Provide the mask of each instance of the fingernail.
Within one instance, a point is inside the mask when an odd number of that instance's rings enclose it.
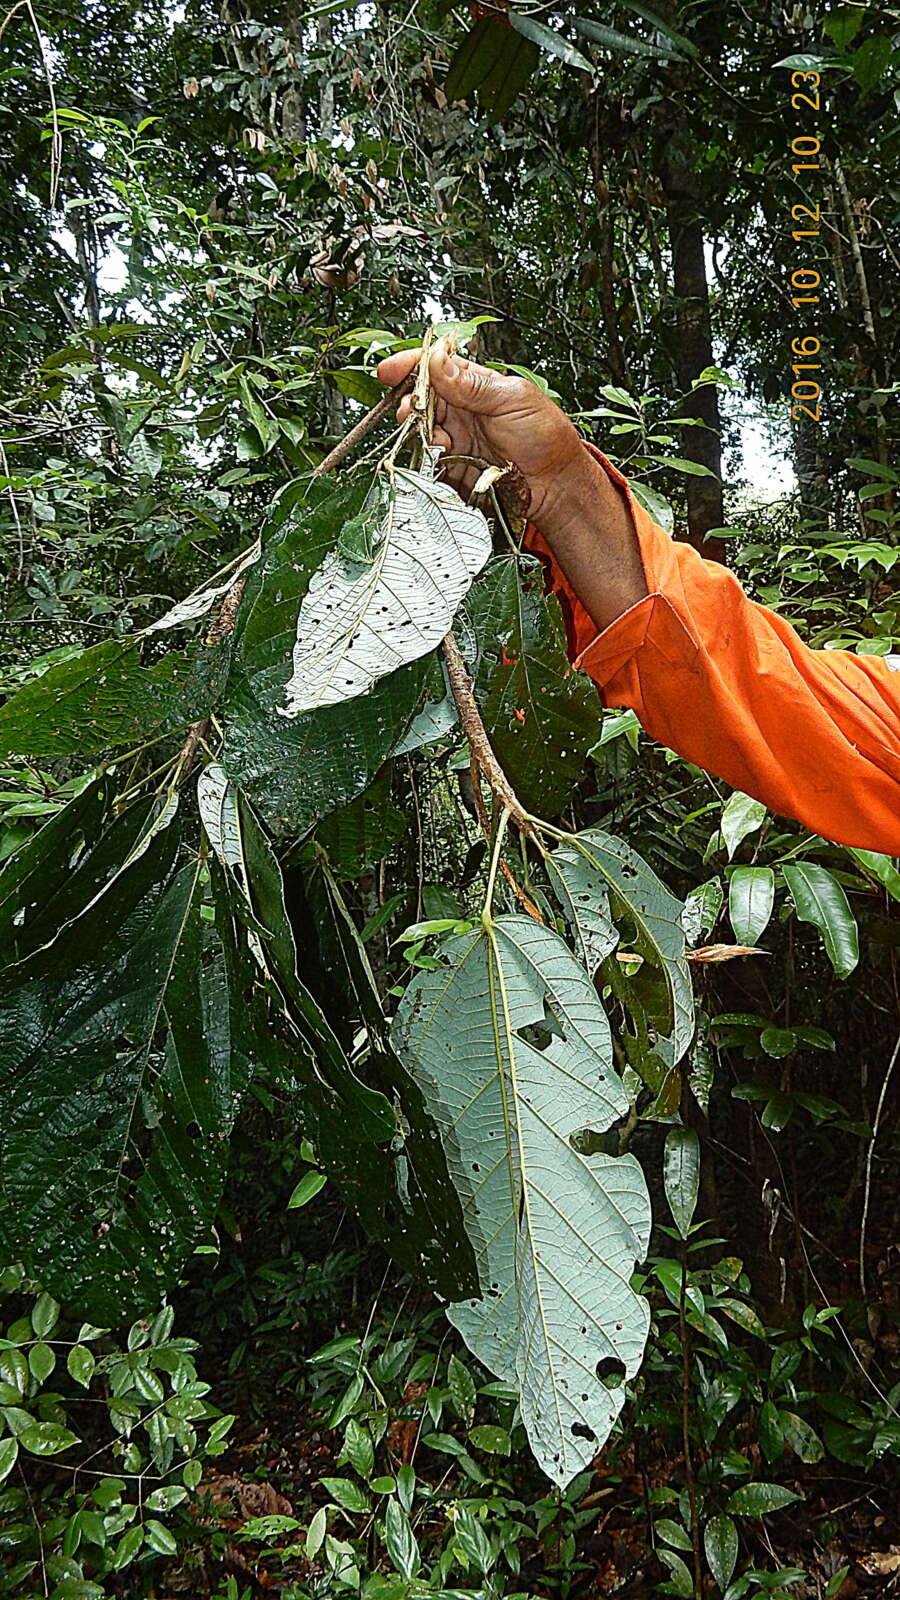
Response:
[[[444,362],[444,372],[447,377],[454,379],[459,375],[460,369],[457,362],[449,357],[445,357]]]

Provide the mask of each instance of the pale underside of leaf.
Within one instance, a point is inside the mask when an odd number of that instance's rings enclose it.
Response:
[[[142,630],[142,636],[185,625],[206,615],[216,598],[224,595],[247,569],[258,561],[260,554],[260,545],[258,541],[230,568],[227,576],[203,586],[172,607],[160,618]]]
[[[498,1376],[518,1386],[528,1437],[543,1468],[559,1485],[569,1482],[607,1438],[624,1400],[623,1381],[639,1367],[649,1321],[647,1306],[629,1286],[634,1262],[646,1253],[651,1215],[644,1177],[633,1157],[583,1156],[569,1141],[585,1127],[600,1133],[628,1111],[627,1097],[613,1069],[608,1024],[588,976],[562,940],[549,928],[515,916],[499,918],[487,931],[449,938],[440,951],[450,965],[416,978],[406,993],[395,1026],[395,1043],[419,1079],[441,1131],[476,1255],[483,1298],[455,1304],[448,1313],[475,1354]],[[618,1381],[611,1389],[601,1381],[597,1366],[606,1363]]]
[[[395,469],[391,491],[385,493],[385,513],[374,560],[369,564],[349,560],[332,550],[312,578],[299,611],[292,675],[286,685],[283,715],[291,717],[364,694],[382,677],[436,647],[449,629],[460,602],[490,554],[490,531],[483,513],[464,504],[449,485],[404,469]]]

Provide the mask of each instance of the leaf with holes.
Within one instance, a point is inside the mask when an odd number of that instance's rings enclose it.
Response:
[[[502,916],[473,933],[449,937],[438,949],[439,969],[417,975],[403,997],[393,1031],[396,1048],[420,1082],[441,1131],[475,1253],[483,1298],[455,1304],[448,1313],[475,1355],[502,1380],[516,1384],[531,1445],[545,1472],[562,1486],[587,1464],[608,1435],[624,1401],[624,1380],[639,1367],[649,1322],[647,1306],[628,1285],[634,1262],[645,1254],[651,1220],[644,1176],[633,1158],[580,1153],[578,1135],[602,1132],[628,1111],[628,1099],[613,1069],[609,1027],[587,973],[555,932],[524,917]]]
[[[380,679],[435,649],[450,628],[458,606],[491,553],[490,529],[482,512],[464,503],[450,485],[424,472],[397,468],[373,489],[379,513],[379,527],[372,561],[351,560],[335,548],[312,575],[299,609],[292,673],[285,689],[284,715],[290,718],[366,694]]]
[[[250,571],[235,631],[235,664],[225,705],[223,763],[230,777],[275,831],[303,834],[335,807],[347,804],[366,788],[409,726],[419,706],[427,669],[423,659],[385,677],[367,695],[289,719],[278,713],[292,672],[298,617],[312,575],[334,549],[343,526],[359,514],[371,486],[368,478],[351,477],[335,486],[322,479],[309,485],[303,500],[294,504],[265,541],[262,558]]]
[[[104,641],[50,667],[48,671],[26,683],[0,709],[0,758],[19,754],[37,760],[76,755],[80,758],[103,755],[118,747],[176,731],[207,713],[224,692],[230,654],[227,641],[186,655],[173,652],[146,666],[134,639]]]

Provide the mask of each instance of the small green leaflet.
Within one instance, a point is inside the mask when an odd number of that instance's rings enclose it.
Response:
[[[667,1134],[664,1149],[663,1175],[666,1198],[681,1239],[687,1238],[695,1210],[699,1191],[700,1151],[698,1136],[692,1128],[674,1127]]]
[[[747,946],[755,945],[764,932],[770,920],[774,906],[775,886],[775,875],[770,867],[737,867],[732,872],[729,883],[729,915],[736,941]]]
[[[634,1262],[646,1252],[650,1224],[649,1201],[641,1169],[631,1156],[581,1155],[572,1141],[585,1128],[600,1134],[628,1110],[628,1099],[614,1070],[608,1024],[587,973],[557,934],[525,917],[503,916],[470,934],[452,935],[438,948],[439,969],[417,975],[403,997],[393,1031],[395,1047],[417,1077],[440,1127],[476,1257],[483,1298],[455,1304],[448,1314],[478,1358],[500,1378],[516,1385],[531,1445],[546,1474],[562,1486],[587,1464],[607,1437],[624,1401],[624,1380],[639,1367],[649,1322],[647,1306],[628,1285]]]

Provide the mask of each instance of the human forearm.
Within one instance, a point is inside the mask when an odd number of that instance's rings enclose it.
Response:
[[[635,526],[624,496],[600,463],[586,448],[562,474],[543,500],[535,524],[575,594],[600,632],[647,595],[648,591]]]

